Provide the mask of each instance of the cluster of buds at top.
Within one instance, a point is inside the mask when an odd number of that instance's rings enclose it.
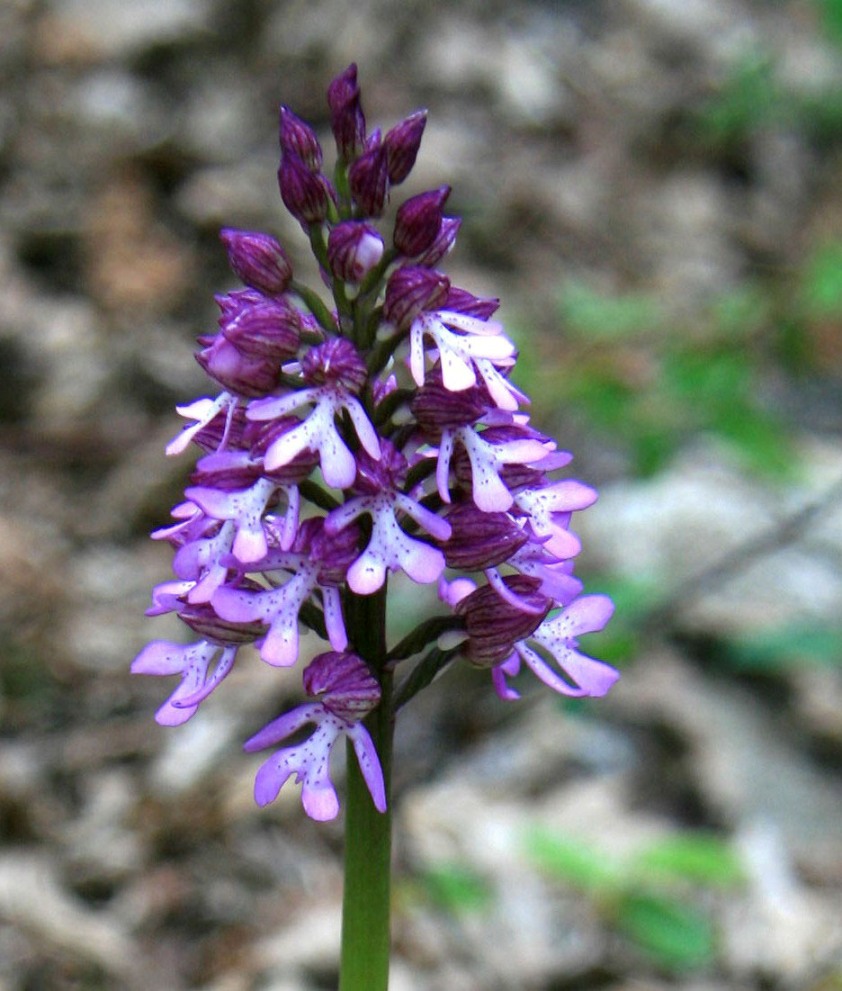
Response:
[[[595,490],[575,480],[555,477],[571,458],[528,422],[527,398],[511,380],[517,350],[494,315],[498,302],[455,287],[436,266],[454,245],[460,221],[444,214],[449,188],[443,185],[402,202],[387,236],[375,224],[415,163],[427,115],[419,110],[385,133],[367,131],[353,64],[331,83],[327,96],[338,158],[331,178],[325,173],[322,147],[312,127],[281,107],[279,184],[282,201],[307,233],[332,301],[297,282],[285,249],[269,234],[228,229],[221,232],[231,267],[245,286],[219,297],[219,331],[201,339],[197,359],[215,385],[215,394],[178,409],[189,423],[167,448],[172,455],[193,444],[202,452],[171,525],[152,534],[173,546],[175,579],[155,588],[150,616],[174,611],[199,638],[190,644],[153,641],[134,660],[134,672],[182,678],[155,718],[166,726],[185,722],[230,673],[242,644],[255,644],[265,663],[286,668],[298,662],[302,626],[325,641],[303,672],[305,691],[312,700],[273,721],[246,744],[248,751],[274,746],[309,723],[317,728],[303,743],[279,748],[258,771],[255,794],[260,805],[272,801],[292,773],[301,782],[304,809],[317,820],[335,817],[339,805],[329,773],[330,750],[341,735],[351,740],[376,808],[385,809],[386,795],[378,757],[363,721],[381,702],[383,665],[366,656],[359,632],[345,623],[351,599],[380,593],[390,573],[437,586],[446,616],[425,622],[386,655],[390,668],[411,657],[438,670],[458,655],[491,672],[492,684],[504,700],[518,697],[511,682],[524,664],[551,689],[568,696],[602,696],[618,677],[614,669],[579,652],[578,635],[603,629],[613,609],[605,595],[584,595],[571,567],[580,543],[569,527],[572,514],[594,503]],[[397,691],[398,705],[414,690]]]

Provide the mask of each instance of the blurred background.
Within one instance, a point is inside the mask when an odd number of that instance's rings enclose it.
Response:
[[[619,611],[609,630],[584,645],[624,669],[609,700],[568,706],[525,684],[521,704],[497,702],[486,674],[458,666],[404,712],[398,735],[394,991],[660,991],[840,991],[842,980],[842,5],[841,0],[357,0],[4,0],[0,8],[0,713],[0,990],[309,991],[336,988],[342,826],[307,821],[293,786],[264,811],[250,797],[258,758],[241,754],[240,743],[300,692],[299,682],[252,660],[184,727],[164,731],[152,722],[167,685],[128,675],[129,662],[148,639],[178,635],[177,626],[143,617],[151,586],[169,576],[170,552],[146,537],[179,499],[191,458],[164,459],[163,444],[181,428],[172,406],[205,393],[204,379],[192,357],[194,337],[215,328],[214,293],[234,285],[217,234],[221,225],[271,230],[305,268],[305,241],[277,197],[277,106],[285,102],[328,137],[324,88],[351,61],[358,62],[368,123],[389,126],[418,106],[431,110],[424,145],[404,195],[447,182],[464,227],[446,270],[458,286],[503,299],[502,316],[522,351],[518,383],[534,396],[534,421],[576,453],[575,474],[600,488],[600,502],[574,522],[586,545],[579,567],[590,589],[613,593]]]

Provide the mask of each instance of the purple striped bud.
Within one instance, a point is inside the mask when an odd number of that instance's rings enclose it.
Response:
[[[448,567],[469,571],[483,570],[505,562],[530,539],[528,533],[507,514],[500,512],[484,512],[476,508],[472,501],[454,505],[446,518],[451,527],[451,538],[442,546]]]
[[[306,479],[319,463],[319,453],[308,448],[304,448],[289,461],[283,465],[270,471],[262,465],[262,474],[281,485],[298,484]],[[262,461],[268,449],[282,436],[301,424],[297,417],[287,416],[264,422],[250,421],[250,425],[256,432],[250,451],[250,455],[254,460]]]
[[[324,526],[325,517],[311,517],[301,522],[293,548],[293,552],[306,554],[312,561],[319,563],[318,581],[321,585],[337,587],[345,581],[348,569],[360,552],[360,528],[356,523],[352,523],[335,532],[328,532]]]
[[[416,266],[407,266],[398,269],[390,276],[386,286],[383,312],[385,319],[400,329],[407,327],[418,314],[425,310],[440,308],[447,296],[450,286],[450,280],[438,271]]]
[[[221,318],[220,322],[223,336],[242,353],[254,357],[265,357],[283,363],[296,355],[300,341],[300,317],[297,310],[287,301],[278,299],[244,307],[234,319]]]
[[[522,575],[510,575],[503,579],[508,588],[536,612],[525,612],[506,601],[489,584],[478,588],[459,602],[456,607],[457,614],[464,617],[468,638],[466,656],[471,663],[484,668],[493,667],[506,659],[511,653],[515,643],[529,637],[545,618],[552,604],[551,600],[537,591],[540,586],[540,580]]]
[[[393,240],[396,249],[404,255],[413,258],[423,253],[433,245],[442,223],[442,210],[451,190],[447,184],[436,189],[428,191],[406,200],[398,209],[395,222]]]
[[[456,287],[452,287],[442,308],[472,316],[481,320],[488,320],[499,309],[500,301],[496,298],[489,298],[477,297],[466,290]]]
[[[217,294],[214,298],[221,311],[220,326],[224,320],[236,318],[242,311],[252,305],[266,301],[265,295],[253,289],[244,289],[240,290],[234,290],[224,294]]]
[[[357,80],[357,65],[353,63],[330,83],[327,93],[327,99],[331,115],[331,125],[340,158],[347,162],[352,161],[364,148],[366,125],[360,99],[360,90]]]
[[[276,295],[285,291],[292,277],[292,266],[284,250],[275,238],[263,233],[224,228],[220,233],[220,237],[226,247],[231,268],[246,285],[268,295]]]
[[[303,673],[303,681],[305,692],[312,697],[319,697],[324,707],[346,723],[357,723],[377,707],[381,696],[379,684],[363,660],[353,653],[340,653],[331,651],[318,655],[312,660]]]
[[[381,260],[384,249],[384,243],[378,231],[373,227],[360,221],[346,221],[332,228],[329,234],[327,251],[331,272],[340,280],[352,283],[359,283]]]
[[[426,378],[425,383],[414,395],[411,402],[411,413],[429,439],[437,440],[443,429],[472,425],[494,405],[484,387],[476,386],[456,392],[446,389],[442,383],[440,370],[437,366]]]
[[[253,459],[247,450],[226,450],[225,451],[212,453],[199,460],[190,476],[191,486],[210,487],[225,491],[231,491],[248,488],[256,482],[261,475],[261,464]]]
[[[322,222],[326,218],[332,196],[332,189],[323,175],[311,172],[303,161],[296,155],[287,152],[282,158],[278,174],[278,180],[281,197],[289,212],[301,223],[305,225]]]
[[[357,473],[353,488],[355,494],[368,495],[375,495],[380,492],[398,489],[405,476],[408,465],[406,458],[388,439],[380,438],[380,459],[375,461],[364,449],[357,452]]]
[[[281,106],[279,116],[279,137],[281,150],[284,155],[291,154],[299,158],[304,165],[312,172],[316,173],[320,171],[323,159],[321,146],[313,129],[286,106]]]
[[[390,129],[384,138],[387,154],[389,180],[394,186],[405,180],[414,166],[426,124],[427,110],[418,110]]]
[[[237,645],[251,643],[266,634],[266,628],[261,622],[240,622],[223,620],[214,611],[209,604],[187,604],[178,613],[179,618],[191,629],[204,639],[212,643],[223,645]],[[245,580],[240,586],[245,587]],[[257,589],[256,583],[251,583]]]
[[[312,348],[307,352],[301,362],[303,378],[310,385],[341,384],[354,393],[358,392],[366,382],[367,374],[366,365],[351,342],[343,338],[333,338],[325,343]]]
[[[366,216],[380,216],[387,200],[389,185],[388,180],[386,148],[379,142],[370,147],[357,158],[350,167],[348,177],[352,196],[359,212]]]
[[[221,334],[211,337],[202,337],[198,339],[203,348],[195,356],[196,360],[209,376],[213,378],[227,390],[238,395],[251,398],[264,396],[273,391],[277,384],[280,370],[277,362],[263,357],[255,357],[243,354]]]
[[[192,441],[202,450],[207,453],[212,453],[218,450],[222,444],[224,438],[227,447],[237,449],[249,446],[244,440],[244,433],[250,425],[246,418],[246,411],[244,406],[237,404],[232,408],[225,408],[221,410],[199,431],[192,436]]]
[[[443,217],[438,231],[432,244],[416,258],[416,264],[432,267],[438,263],[452,249],[462,222],[460,218]]]

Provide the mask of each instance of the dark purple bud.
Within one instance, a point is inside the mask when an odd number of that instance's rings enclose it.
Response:
[[[424,432],[430,439],[437,440],[443,429],[466,426],[474,423],[494,405],[484,387],[476,386],[456,392],[446,389],[442,383],[440,370],[437,366],[426,378],[425,384],[412,397],[411,410],[414,417]]]
[[[249,421],[250,429],[246,434],[252,441],[250,452],[251,459],[262,461],[268,449],[283,435],[300,426],[300,422],[296,417],[289,416],[263,422]],[[262,474],[280,485],[292,485],[299,484],[307,478],[319,463],[319,452],[305,448],[287,463],[271,471],[262,466]]]
[[[193,441],[199,448],[207,453],[212,453],[218,450],[224,441],[227,448],[241,449],[248,446],[243,439],[244,431],[249,427],[244,406],[238,404],[232,408],[223,409],[207,424],[197,433],[193,435]]]
[[[328,531],[325,527],[325,517],[311,517],[301,522],[293,548],[294,553],[306,554],[310,560],[319,563],[318,580],[321,585],[337,587],[345,582],[348,568],[359,555],[361,530],[356,523],[352,523],[337,531]]]
[[[298,312],[287,300],[279,299],[243,307],[233,319],[223,317],[219,320],[222,332],[226,339],[245,355],[272,359],[283,363],[296,355],[300,341],[300,317]]]
[[[178,614],[179,618],[191,629],[207,641],[224,646],[251,643],[266,633],[266,627],[258,622],[238,622],[222,620],[208,604],[187,604]]]
[[[204,348],[194,356],[208,375],[229,391],[242,397],[259,397],[270,393],[278,384],[279,370],[278,363],[272,360],[244,355],[220,334],[213,337],[202,337],[199,342]]]
[[[426,123],[427,110],[417,110],[387,132],[384,141],[387,150],[388,174],[390,181],[394,186],[404,181],[414,166]]]
[[[300,158],[292,153],[283,155],[278,174],[279,188],[283,202],[294,218],[304,225],[321,222],[326,218],[331,198],[330,186],[324,176],[311,172]]]
[[[388,181],[386,151],[382,144],[377,144],[367,150],[354,161],[349,170],[349,183],[352,196],[358,210],[362,215],[376,217],[381,215],[388,197],[389,185]]]
[[[199,460],[190,476],[191,485],[228,491],[249,488],[261,477],[261,465],[245,450],[224,450],[226,451],[212,453]]]
[[[347,162],[352,161],[364,148],[366,126],[360,100],[360,89],[357,82],[357,66],[353,62],[347,69],[333,80],[328,88],[327,99],[331,115],[331,125],[340,158]]]
[[[327,250],[329,263],[334,276],[345,282],[358,283],[380,262],[384,249],[384,243],[378,231],[373,227],[361,221],[346,221],[332,228],[329,234]]]
[[[442,223],[442,210],[450,192],[450,186],[444,185],[435,190],[428,191],[406,200],[397,211],[393,237],[395,248],[404,255],[413,258],[423,253],[433,245]]]
[[[416,260],[417,264],[431,267],[437,264],[452,249],[462,222],[460,218],[443,217],[439,229],[433,242],[428,249],[420,254]]]
[[[264,294],[252,289],[244,289],[240,290],[234,290],[224,294],[217,294],[214,298],[221,311],[220,322],[229,319],[233,319],[241,313],[244,309],[257,303],[265,302],[266,298]]]
[[[348,724],[359,722],[379,705],[381,694],[379,684],[363,660],[351,653],[326,652],[315,657],[303,672],[304,691],[311,697],[319,697],[324,707]]]
[[[321,146],[313,129],[286,106],[280,106],[279,139],[283,155],[290,154],[297,156],[310,171],[315,173],[320,171],[323,159]]]
[[[268,295],[276,295],[285,291],[292,277],[292,266],[284,250],[275,238],[263,233],[238,230],[226,228],[220,232],[220,236],[227,249],[229,261],[232,269],[246,285]]]
[[[442,546],[448,567],[471,571],[493,567],[506,561],[529,540],[529,534],[507,514],[502,512],[484,512],[476,508],[473,502],[464,502],[454,506],[446,517],[451,527],[451,538]]]
[[[488,320],[499,309],[499,298],[489,298],[477,297],[466,290],[452,286],[442,309],[458,312],[483,320]]]
[[[468,637],[466,656],[475,665],[486,668],[493,667],[506,659],[511,653],[515,643],[529,637],[545,618],[552,604],[551,600],[537,591],[541,583],[538,579],[520,575],[505,576],[503,580],[513,594],[536,612],[522,611],[503,599],[490,584],[480,587],[460,601],[456,607],[457,614],[465,618]]]
[[[441,273],[436,270],[413,266],[405,266],[393,272],[386,285],[383,314],[386,320],[400,329],[407,327],[421,311],[441,308],[450,288],[450,281]]]
[[[351,342],[343,338],[333,338],[325,343],[312,348],[305,354],[301,362],[303,378],[308,385],[339,384],[356,393],[364,386],[367,376],[367,371],[365,363]]]
[[[386,491],[399,489],[405,477],[408,465],[406,458],[392,443],[384,438],[380,438],[380,459],[376,461],[363,449],[357,453],[357,473],[353,488],[354,494],[371,495]]]

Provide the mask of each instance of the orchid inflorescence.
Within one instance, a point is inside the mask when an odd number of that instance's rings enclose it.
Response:
[[[323,172],[323,152],[314,130],[284,106],[280,109],[280,192],[284,205],[306,232],[333,304],[295,280],[292,264],[278,240],[267,234],[226,228],[221,235],[231,267],[245,286],[219,296],[219,331],[201,338],[197,360],[220,391],[178,410],[190,422],[166,449],[176,455],[193,443],[202,452],[171,525],[152,534],[173,546],[175,580],[157,586],[149,616],[174,612],[200,639],[187,645],[158,640],[145,647],[132,664],[134,673],[181,676],[180,683],[155,716],[162,725],[184,724],[231,672],[241,645],[254,643],[266,664],[289,668],[300,658],[299,627],[313,632],[331,648],[312,657],[302,676],[309,701],[274,720],[244,744],[248,751],[275,747],[309,724],[316,728],[305,741],[277,749],[258,771],[254,796],[261,806],[273,801],[290,775],[300,780],[305,811],[319,821],[335,817],[340,806],[329,772],[330,750],[341,736],[350,740],[376,809],[385,811],[387,799],[378,753],[363,720],[381,704],[382,675],[346,624],[350,599],[382,593],[388,574],[402,572],[416,583],[436,583],[445,614],[423,622],[386,655],[389,671],[414,658],[417,662],[389,700],[394,712],[459,656],[491,672],[493,686],[503,700],[519,697],[510,681],[525,664],[548,687],[566,696],[603,696],[618,677],[616,670],[579,652],[577,636],[603,629],[614,608],[604,595],[584,595],[571,565],[581,546],[569,526],[572,513],[592,505],[597,493],[579,481],[551,477],[572,459],[535,428],[521,408],[529,400],[510,380],[517,349],[493,316],[499,303],[458,288],[436,267],[454,245],[461,220],[443,214],[450,190],[446,185],[409,198],[396,211],[389,244],[374,224],[416,161],[427,113],[415,112],[390,130],[367,133],[354,64],[332,81],[327,94],[338,157],[332,182]]]

